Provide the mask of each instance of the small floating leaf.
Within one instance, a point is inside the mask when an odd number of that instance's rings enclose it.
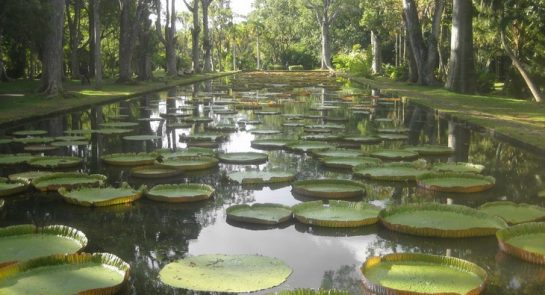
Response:
[[[153,188],[146,193],[146,197],[152,200],[163,202],[177,203],[186,202],[192,202],[204,200],[209,199],[213,194],[215,190],[213,187],[205,184],[189,183],[187,184],[167,184],[154,186]]]
[[[292,209],[286,206],[278,204],[255,204],[251,205],[244,204],[240,205],[234,205],[229,207],[226,211],[228,220],[232,220],[247,223],[273,225],[278,224],[291,220],[292,216]]]

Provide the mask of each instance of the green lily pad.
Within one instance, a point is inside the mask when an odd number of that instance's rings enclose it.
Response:
[[[350,135],[342,137],[342,140],[349,143],[360,144],[377,144],[382,142],[383,140],[380,138],[375,136],[361,135]]]
[[[32,181],[32,185],[38,190],[43,192],[50,191],[56,191],[62,187],[69,189],[81,187],[94,187],[102,185],[107,178],[106,176],[98,174],[69,173],[68,173],[55,173],[55,174],[43,176],[36,178]]]
[[[223,109],[219,110],[219,109],[214,111],[215,114],[224,115],[233,115],[238,114],[238,112],[237,110]]]
[[[421,156],[444,156],[451,155],[454,151],[455,150],[447,146],[435,145],[421,145],[419,146],[413,146],[405,147],[404,150],[415,152],[419,154]]]
[[[208,123],[213,121],[213,119],[209,117],[188,117],[181,119],[186,122],[199,123]]]
[[[305,126],[305,128],[312,129],[320,129],[337,130],[341,130],[346,128],[345,125],[341,124],[335,124],[330,123],[326,124],[308,125]]]
[[[305,125],[306,124],[295,122],[287,122],[282,124],[283,127],[304,127]]]
[[[303,135],[299,138],[302,140],[317,141],[335,141],[339,140],[340,136],[339,135],[331,134],[309,134],[305,135]]]
[[[312,141],[297,141],[286,146],[288,149],[299,152],[313,152],[323,150],[327,150],[332,149],[335,147],[333,145],[320,142]]]
[[[210,157],[206,156],[198,156],[196,157],[185,156],[181,157],[164,159],[163,162],[156,164],[163,167],[176,169],[182,171],[186,171],[201,170],[213,168],[218,166],[219,161],[215,158]]]
[[[9,180],[14,181],[19,181],[32,182],[32,180],[39,177],[52,175],[58,172],[46,171],[28,171],[26,172],[11,174],[8,176]]]
[[[395,134],[383,133],[379,133],[377,136],[382,139],[385,140],[394,141],[403,140],[407,140],[408,138],[408,136],[404,134]]]
[[[202,141],[206,141],[217,142],[225,140],[226,138],[225,134],[217,133],[195,133],[190,135],[186,135],[184,134],[180,135],[180,141],[183,142],[188,141],[186,142],[191,142],[198,141],[198,142]]]
[[[407,133],[411,130],[407,128],[378,128],[377,131],[379,133],[395,133],[393,134]]]
[[[61,156],[47,156],[43,157],[39,157],[28,160],[27,162],[31,167],[44,168],[68,168],[77,166],[82,163],[82,159],[77,157]]]
[[[321,150],[313,151],[313,155],[314,155],[320,158],[331,157],[337,158],[346,157],[352,158],[356,157],[360,157],[364,155],[363,154],[362,152],[357,150],[343,149],[332,149],[328,150]]]
[[[67,134],[72,135],[70,136],[77,135],[87,135],[92,133],[96,131],[97,130],[87,129],[72,129],[68,130],[65,130],[64,133]]]
[[[23,164],[32,159],[37,157],[30,154],[22,153],[24,154],[0,154],[0,165],[14,165]]]
[[[0,247],[3,251],[0,251],[0,266],[56,254],[70,254],[78,252],[87,245],[87,239],[84,233],[76,229],[62,225],[54,225],[43,227],[37,227],[31,224],[25,224],[23,225],[17,225],[0,228]]]
[[[462,162],[450,162],[448,163],[437,163],[433,165],[432,169],[439,172],[443,172],[464,173],[480,173],[486,168],[482,165]]]
[[[182,173],[176,169],[162,166],[158,165],[147,165],[143,166],[135,167],[131,169],[131,176],[141,178],[164,178],[173,177]]]
[[[37,145],[28,145],[24,147],[24,151],[27,152],[44,152],[56,150],[60,148],[59,146],[47,145],[43,144],[39,144]]]
[[[128,186],[124,186],[119,188],[108,187],[92,188],[79,188],[71,190],[61,187],[58,191],[61,196],[69,203],[76,205],[88,207],[101,207],[129,203],[133,202],[141,198],[144,189],[135,190]]]
[[[257,120],[253,120],[243,119],[238,121],[239,124],[248,125],[259,125],[263,123],[264,122]]]
[[[85,136],[57,136],[59,137],[54,137],[54,140],[57,141],[69,141],[67,142],[76,141],[85,141],[87,140]]]
[[[0,145],[4,144],[8,144],[13,142],[13,139],[7,138],[0,138]]]
[[[60,141],[56,142],[52,142],[50,145],[54,147],[60,147],[77,146],[84,146],[89,144],[89,142],[87,141]]]
[[[177,129],[191,128],[193,126],[192,123],[184,122],[176,122],[174,123],[169,123],[165,126],[168,128]]]
[[[544,220],[545,218],[545,208],[533,205],[522,203],[518,204],[513,202],[507,201],[498,201],[494,202],[489,202],[484,204],[479,207],[479,210],[487,213],[493,215],[497,216],[505,220],[509,224],[516,224],[528,222]]]
[[[255,140],[251,141],[251,147],[258,149],[268,150],[269,149],[281,149],[285,148],[288,144],[295,142],[294,140],[284,139],[258,139],[260,140]]]
[[[179,260],[175,262],[167,264],[159,273],[159,279],[164,283],[174,287],[187,289],[195,291],[216,292],[232,292],[236,293],[245,292],[252,292],[271,288],[281,284],[288,278],[292,271],[285,263],[275,258],[255,255],[202,255]]]
[[[292,207],[295,218],[301,223],[326,227],[356,227],[378,223],[378,213],[381,210],[373,205],[360,202],[351,202],[335,200],[331,200],[327,203],[323,203],[322,201],[314,201],[301,203]]]
[[[46,130],[20,130],[22,131],[17,131],[12,133],[12,135],[17,136],[35,136],[44,135],[48,133]]]
[[[325,157],[320,159],[321,163],[326,167],[343,169],[352,169],[357,166],[379,166],[382,162],[379,158],[367,157],[359,156],[361,157]]]
[[[271,129],[254,129],[250,131],[251,134],[258,135],[271,135],[283,133],[282,132],[281,130]]]
[[[4,197],[13,195],[21,193],[27,190],[28,186],[28,182],[26,182],[19,180],[19,182],[15,182],[11,183],[7,182],[5,178],[0,178],[0,197]]]
[[[282,113],[278,111],[257,111],[255,112],[254,113],[254,114],[259,115],[279,115]]]
[[[207,130],[223,132],[234,132],[238,130],[239,129],[237,125],[233,124],[216,124],[214,125],[210,125],[207,127],[206,128]]]
[[[129,265],[114,255],[105,253],[98,253],[92,254],[83,253],[79,254],[59,255],[38,258],[8,266],[0,269],[0,294],[117,294],[129,277]]]
[[[409,160],[413,160],[417,158],[418,158],[419,154],[415,152],[402,150],[379,150],[381,151],[376,151],[371,153],[370,155],[384,160],[396,161]]]
[[[387,163],[379,167],[360,166],[354,167],[353,171],[354,175],[375,180],[392,181],[415,181],[417,176],[422,175],[429,172],[426,170],[420,169],[416,167],[411,163]]]
[[[266,163],[268,159],[268,155],[264,153],[248,152],[245,153],[239,152],[235,153],[226,153],[218,155],[219,160],[223,163],[238,164],[261,164]]]
[[[50,137],[26,137],[22,138],[17,138],[13,139],[13,142],[25,144],[42,144],[49,143],[54,141],[54,138]]]
[[[146,193],[146,197],[156,201],[173,203],[192,202],[204,200],[208,199],[214,194],[215,190],[213,187],[205,184],[188,183],[186,184],[167,184],[154,186],[153,188]]]
[[[148,141],[159,140],[163,138],[160,136],[155,135],[151,134],[152,135],[140,135],[124,136],[123,138],[124,140],[133,141]]]
[[[236,172],[228,174],[228,178],[239,183],[244,184],[263,184],[274,183],[289,182],[295,179],[295,175],[292,173],[284,171],[246,171],[244,172]]]
[[[303,180],[297,181],[292,184],[292,191],[300,195],[321,198],[330,198],[337,199],[361,197],[365,191],[363,184],[359,182],[350,180],[334,179],[314,179],[312,180]]]
[[[292,211],[290,207],[278,204],[258,204],[248,205],[246,204],[229,206],[226,211],[228,220],[248,223],[270,225],[275,225],[289,221],[292,217]]]
[[[112,135],[130,133],[134,131],[130,129],[111,128],[101,128],[103,129],[94,130],[93,133],[105,135]]]
[[[117,128],[128,129],[131,127],[135,127],[139,125],[138,123],[134,122],[107,122],[109,123],[104,123],[98,124],[103,128]]]
[[[487,272],[477,265],[465,260],[452,257],[415,253],[396,253],[378,257],[369,257],[361,269],[363,276],[363,282],[365,289],[369,290],[376,294],[479,294],[484,289],[487,279]]]
[[[110,154],[102,156],[101,160],[110,165],[127,166],[145,165],[149,165],[154,164],[157,157],[156,155],[145,153],[119,153],[115,154]]]
[[[328,116],[323,119],[327,122],[347,122],[349,118],[341,116],[339,117]]]
[[[421,236],[442,237],[469,237],[494,235],[497,231],[508,226],[501,218],[461,205],[449,205],[430,203],[424,203],[422,204],[411,204],[391,207],[381,211],[379,215],[382,224],[388,228],[395,231]]]
[[[417,185],[423,188],[434,191],[445,192],[469,193],[480,192],[493,188],[495,185],[495,178],[472,173],[427,173],[417,177]]]
[[[206,156],[215,157],[216,153],[213,149],[196,147],[190,147],[183,149],[179,149],[175,151],[172,151],[168,149],[162,150],[157,150],[152,153],[154,153],[159,155],[159,157],[163,159],[172,158],[183,156]]]
[[[499,231],[496,234],[500,249],[505,252],[524,260],[533,263],[545,265],[545,222],[531,222],[513,226]]]
[[[278,295],[348,295],[351,294],[347,291],[338,290],[324,289],[315,290],[313,289],[295,289],[293,290],[282,290],[278,292],[273,293],[271,294]]]

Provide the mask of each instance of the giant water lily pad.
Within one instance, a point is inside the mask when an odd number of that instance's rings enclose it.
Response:
[[[218,155],[219,160],[223,163],[238,164],[262,164],[268,161],[268,155],[264,153],[248,152],[245,153],[241,152],[237,152],[233,153],[226,153]]]
[[[309,134],[305,135],[303,135],[299,138],[302,140],[317,141],[335,141],[339,140],[340,136],[341,135],[331,134]]]
[[[301,203],[292,207],[295,219],[305,224],[329,227],[357,227],[377,223],[380,209],[373,205],[360,202],[351,202],[335,200],[331,200],[327,203],[323,203],[322,201],[314,201]]]
[[[421,236],[446,237],[464,237],[485,236],[494,235],[497,231],[508,226],[501,218],[461,205],[449,205],[430,203],[424,203],[422,204],[412,204],[392,207],[382,210],[379,215],[382,224],[391,230]]]
[[[157,157],[156,155],[145,153],[119,153],[115,154],[110,154],[102,156],[101,160],[110,165],[127,166],[145,165],[149,165],[154,163]]]
[[[357,150],[341,149],[332,149],[328,150],[317,150],[312,152],[313,154],[314,155],[321,158],[330,157],[336,158],[347,157],[351,158],[355,157],[359,157],[364,156],[362,152]]]
[[[385,133],[381,133],[377,135],[381,139],[390,141],[407,140],[408,138],[408,136],[404,134],[393,134]]]
[[[354,175],[375,180],[390,181],[415,181],[417,176],[422,175],[429,171],[417,168],[414,164],[410,163],[387,163],[379,167],[369,167],[369,165],[356,166],[353,170]]]
[[[189,147],[184,149],[179,149],[175,151],[167,150],[169,149],[161,150],[157,150],[152,153],[159,155],[159,157],[163,159],[174,158],[182,156],[206,156],[215,157],[216,153],[213,149],[207,148],[193,147]]]
[[[209,199],[214,193],[215,189],[211,186],[205,184],[191,183],[185,184],[167,184],[154,186],[153,188],[146,193],[146,197],[153,200],[163,202],[177,203],[188,202],[192,202],[204,200]]]
[[[286,147],[294,151],[301,152],[311,152],[323,150],[333,149],[334,147],[335,146],[329,144],[320,142],[312,141],[299,141],[287,145]]]
[[[545,208],[533,205],[522,203],[518,204],[513,202],[507,201],[498,201],[486,203],[480,206],[479,210],[487,213],[493,215],[497,216],[505,220],[509,224],[516,224],[534,221],[539,221],[545,219]]]
[[[218,292],[231,292],[235,293],[246,292],[252,292],[274,287],[281,284],[288,278],[292,271],[285,263],[275,258],[255,255],[202,255],[179,260],[165,266],[159,273],[159,279],[164,283],[174,287],[187,289],[195,291]]]
[[[24,151],[27,152],[33,152],[38,153],[51,151],[56,150],[60,148],[59,146],[55,146],[47,144],[37,144],[35,145],[27,145],[24,147]]]
[[[19,182],[15,182],[11,183],[7,182],[5,178],[0,178],[0,197],[4,197],[13,195],[21,193],[27,190],[28,186],[28,182],[23,181],[19,180]]]
[[[228,178],[239,183],[244,184],[261,184],[276,183],[287,182],[291,181],[295,179],[295,174],[285,171],[246,171],[244,172],[236,172],[228,174]]]
[[[77,136],[73,135],[75,136],[61,136],[55,137],[53,138],[57,141],[85,141],[87,140],[85,136]]]
[[[202,141],[209,142],[217,142],[222,141],[227,137],[223,134],[219,133],[195,133],[190,135],[186,135],[184,134],[180,135],[180,141],[184,142],[185,141],[191,142],[195,141],[198,142]]]
[[[435,145],[421,145],[419,146],[410,146],[405,148],[405,150],[409,151],[416,152],[421,156],[446,156],[451,155],[454,151],[455,150],[447,146]]]
[[[273,129],[253,129],[255,130],[251,130],[250,133],[256,135],[271,135],[283,133],[282,132],[281,130]]]
[[[39,157],[28,160],[27,162],[31,167],[44,168],[68,168],[77,166],[82,163],[82,159],[77,157],[61,156],[47,156],[43,157]]]
[[[240,205],[234,205],[229,207],[226,211],[228,220],[230,220],[248,223],[270,225],[274,225],[289,221],[292,217],[292,209],[286,206],[278,204],[255,204],[251,205],[244,204]]]
[[[475,264],[458,258],[417,253],[396,253],[378,257],[369,257],[361,269],[363,276],[364,288],[375,294],[468,294],[477,295],[484,289],[487,279],[487,274],[485,270]]]
[[[447,163],[437,163],[433,165],[432,169],[439,172],[443,172],[464,173],[480,173],[486,168],[482,165],[470,163],[460,162],[449,162]]]
[[[377,131],[379,133],[387,133],[385,134],[391,133],[395,134],[406,133],[410,131],[411,130],[407,128],[403,128],[401,127],[399,128],[378,128]]]
[[[190,157],[192,156],[184,156],[180,157],[164,159],[163,162],[156,164],[163,167],[176,169],[182,171],[188,171],[209,169],[218,166],[219,161],[215,158],[204,156]]]
[[[343,169],[351,169],[357,166],[379,166],[382,162],[380,159],[371,157],[325,157],[320,159],[321,163],[326,167]]]
[[[0,165],[14,165],[26,163],[28,161],[37,157],[30,154],[0,154]]]
[[[334,179],[315,179],[311,180],[303,180],[297,181],[292,184],[292,191],[300,195],[313,197],[339,199],[361,197],[365,191],[363,184],[359,182],[350,180]]]
[[[529,223],[521,224],[497,231],[496,235],[500,249],[505,252],[532,263],[541,264],[545,265],[545,222],[533,222]]]
[[[184,122],[176,122],[172,123],[168,123],[167,126],[166,124],[167,128],[178,129],[191,128],[193,126],[192,123]]]
[[[182,119],[183,121],[195,123],[208,123],[213,121],[213,119],[209,117],[189,117]]]
[[[13,263],[46,256],[58,254],[69,254],[78,252],[87,245],[87,239],[85,234],[76,229],[62,225],[54,225],[43,227],[37,227],[31,224],[17,225],[0,228],[0,258],[0,266]]]
[[[281,149],[285,148],[288,144],[295,142],[294,140],[284,139],[261,139],[259,140],[255,140],[251,141],[251,147],[252,147],[256,149],[261,149],[265,150],[270,149]]]
[[[87,141],[60,141],[56,142],[52,142],[50,145],[53,147],[61,147],[78,146],[84,146],[89,144],[89,142]]]
[[[103,129],[94,130],[93,133],[105,135],[114,135],[121,134],[130,133],[134,130],[131,129],[115,128],[101,128]]]
[[[259,115],[279,115],[282,113],[278,111],[257,111],[255,112],[254,113],[254,114]]]
[[[471,193],[484,191],[493,188],[495,185],[495,178],[472,173],[427,173],[417,177],[417,185],[429,190],[443,192]]]
[[[101,127],[106,128],[127,128],[138,126],[138,123],[134,122],[109,122],[107,123],[103,123],[99,124]]]
[[[407,160],[412,160],[418,158],[418,153],[410,151],[400,150],[379,150],[381,151],[376,151],[371,153],[370,155],[384,160],[396,161]]]
[[[23,172],[19,173],[11,174],[8,176],[9,180],[14,181],[21,181],[30,182],[34,179],[39,177],[52,175],[56,173],[57,172],[49,171],[26,171],[28,172]]]
[[[348,135],[341,138],[346,142],[356,144],[377,144],[382,142],[382,139],[378,137],[374,136],[364,135]]]
[[[13,142],[25,144],[42,144],[49,143],[54,141],[54,138],[50,137],[26,137],[22,138],[17,138],[13,139]]]
[[[35,136],[44,135],[48,133],[46,130],[20,130],[22,131],[17,131],[12,133],[12,135],[17,136]]]
[[[79,188],[71,190],[61,187],[58,191],[61,196],[69,203],[87,207],[99,207],[110,206],[127,203],[130,203],[140,199],[143,193],[143,188],[137,190],[133,189],[127,185],[125,185],[119,188],[108,187],[92,188]]]
[[[159,140],[163,137],[151,134],[149,135],[140,135],[124,136],[123,138],[124,140],[133,141],[148,141]]]
[[[105,253],[98,253],[92,254],[82,253],[80,254],[57,255],[33,259],[28,261],[10,265],[0,268],[0,294],[41,294],[45,295],[68,294],[117,294],[129,276],[129,265],[114,255]]]
[[[131,176],[141,178],[164,178],[173,177],[178,175],[182,173],[181,171],[173,168],[166,167],[159,165],[148,165],[142,166],[135,167],[131,169]]]
[[[32,184],[37,190],[45,192],[46,191],[56,191],[62,187],[69,189],[80,187],[94,187],[102,185],[107,178],[106,176],[98,174],[69,173],[68,173],[57,173],[53,174],[36,178],[32,181]]]

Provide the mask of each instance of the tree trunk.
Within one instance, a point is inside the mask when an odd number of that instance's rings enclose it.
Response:
[[[448,71],[448,75],[445,87],[452,91],[462,93],[475,93],[475,78],[472,24],[472,14],[473,8],[471,0],[454,0],[453,5],[452,25],[451,34],[451,50]]]
[[[503,27],[500,31],[500,35],[503,49],[510,58],[513,64],[519,73],[522,77],[533,96],[533,99],[537,102],[544,102],[544,97],[540,90],[539,86],[532,80],[529,74],[525,68],[525,66],[515,55],[509,46],[505,34]]]
[[[1,47],[3,36],[3,29],[4,28],[0,27],[0,81],[3,82],[8,82],[9,80],[9,78],[6,72],[5,67],[3,60],[2,45]]]
[[[138,51],[138,79],[142,81],[146,81],[152,78],[152,74],[150,40],[151,30],[150,32],[151,21],[149,18],[149,13],[148,9],[145,9],[139,22],[140,23],[138,31],[139,44]]]
[[[376,32],[372,31],[371,32],[371,43],[373,59],[372,60],[372,73],[376,75],[381,74],[382,70],[382,65],[381,46],[380,39]]]
[[[427,85],[436,85],[440,83],[436,78],[435,71],[438,67],[439,63],[438,44],[439,36],[441,25],[441,21],[444,9],[445,4],[445,0],[435,0],[435,8],[432,23],[431,31],[428,38],[427,43],[427,51],[424,75],[425,75],[424,80]]]
[[[412,83],[417,83],[418,81],[418,73],[416,61],[412,52],[412,48],[408,37],[409,33],[407,27],[405,14],[404,13],[402,18],[403,18],[405,26],[405,37],[403,46],[404,48],[404,58],[407,62],[408,66],[408,81]]]
[[[42,57],[42,62],[43,68],[40,91],[44,93],[48,97],[56,97],[62,94],[63,90],[62,80],[63,74],[63,52],[62,48],[63,36],[64,18],[65,0],[49,0],[49,4],[48,29],[46,38],[44,38]]]
[[[70,70],[72,79],[79,79],[80,77],[79,59],[78,52],[79,45],[81,32],[80,31],[80,20],[82,4],[81,0],[66,0],[66,16],[68,25],[69,33],[70,62]],[[70,11],[70,5],[73,1],[74,17],[72,18]]]
[[[330,39],[329,30],[329,21],[325,17],[322,22],[321,28],[322,50],[322,59],[321,68],[323,69],[327,69],[332,70],[331,59]]]
[[[203,29],[203,38],[204,60],[204,71],[209,73],[212,69],[212,57],[211,53],[212,47],[209,31],[208,16],[208,10],[210,3],[214,0],[201,0],[202,4]]]
[[[166,20],[164,36],[161,30],[161,0],[156,0],[157,17],[156,22],[156,29],[159,39],[164,46],[165,47],[167,63],[167,76],[176,76],[177,74],[176,43],[175,31],[176,31],[175,25],[176,21],[175,2],[174,0],[169,1],[169,0],[166,1]],[[146,22],[146,19],[141,21]]]
[[[257,34],[256,46],[257,64],[257,70],[261,70],[261,62],[260,47],[260,43],[259,34]]]
[[[94,7],[95,3],[94,0],[90,0],[88,6],[88,18],[89,23],[88,30],[88,36],[90,36],[89,45],[88,66],[88,71],[91,76],[93,76],[95,72],[95,49],[94,38],[93,38],[95,30],[94,27],[94,11],[95,11]]]
[[[119,75],[117,83],[125,83],[131,80],[132,73],[131,66],[133,50],[132,49],[132,28],[130,16],[131,8],[133,0],[120,0],[121,7],[120,24],[119,56]]]
[[[200,59],[199,36],[200,32],[199,17],[199,0],[193,0],[192,5],[188,5],[190,4],[184,0],[184,2],[189,10],[192,12],[193,26],[191,30],[192,38],[192,70],[194,73],[198,73],[201,71],[200,64]]]
[[[92,40],[93,48],[94,73],[95,79],[95,86],[98,90],[102,85],[102,72],[101,49],[101,39],[100,16],[100,0],[92,0],[93,4],[93,36]]]

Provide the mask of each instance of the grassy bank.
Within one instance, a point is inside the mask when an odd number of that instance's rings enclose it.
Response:
[[[40,117],[62,112],[72,109],[131,97],[180,85],[184,85],[232,74],[233,72],[219,73],[197,74],[194,75],[176,78],[157,78],[151,81],[143,82],[136,82],[124,85],[115,84],[113,80],[106,80],[100,90],[95,89],[92,85],[82,85],[77,81],[68,81],[64,83],[65,93],[65,98],[60,98],[49,99],[33,91],[39,87],[39,80],[16,80],[5,83],[0,83],[0,126],[8,124],[12,124],[35,117]]]
[[[441,88],[427,87],[392,81],[384,78],[371,79],[359,78],[351,78],[352,81],[364,84],[408,98],[412,102],[437,110],[441,114],[476,125],[484,127],[494,135],[500,138],[509,139],[514,142],[521,144],[530,149],[545,154],[545,105],[511,98],[476,95],[463,95],[454,93]]]

